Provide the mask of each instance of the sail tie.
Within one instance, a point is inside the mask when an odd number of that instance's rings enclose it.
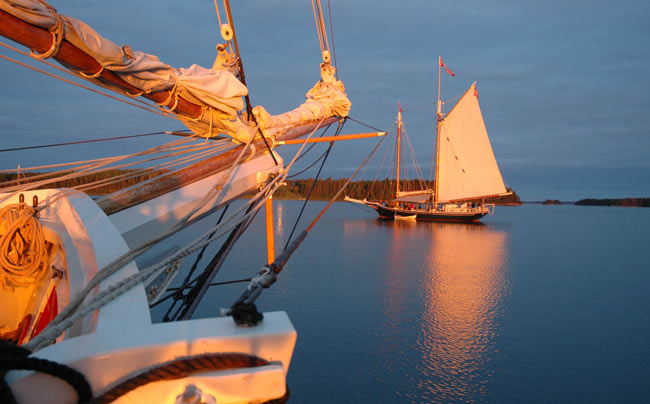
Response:
[[[52,13],[56,21],[54,25],[48,30],[52,36],[52,43],[50,49],[43,53],[39,54],[30,49],[31,56],[37,59],[48,59],[57,55],[59,51],[61,45],[64,38],[65,28],[62,16],[58,14],[56,10],[51,6],[45,2],[42,2]]]

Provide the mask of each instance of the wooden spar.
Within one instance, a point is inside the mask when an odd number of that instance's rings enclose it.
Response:
[[[498,194],[483,195],[469,198],[456,199],[445,201],[439,201],[437,202],[450,203],[457,203],[466,202],[484,199],[491,198],[506,196],[511,195],[514,193],[510,191],[507,192]]]
[[[273,209],[272,196],[265,201],[266,234],[267,246],[267,262],[269,265],[272,264],[275,259],[274,248],[274,239],[273,216]]]
[[[325,142],[355,139],[384,136],[387,132],[371,132],[369,133],[351,134],[345,135],[314,138],[306,140],[306,143],[312,143]],[[277,141],[276,144],[280,145],[297,144],[301,144],[305,142],[305,140],[296,139],[294,140],[285,140]]]
[[[109,215],[178,189],[230,167],[245,145],[240,145],[232,149],[218,155],[198,162],[175,172],[173,176],[164,176],[153,181],[142,185],[130,192],[117,194],[112,198],[99,201],[100,208]],[[288,133],[283,134],[280,138],[290,137],[297,137],[341,119],[340,117],[332,117],[320,123],[309,124],[294,128]],[[247,158],[252,158],[269,152],[262,138],[258,137],[251,144],[251,155]]]
[[[46,29],[34,26],[0,9],[0,34],[38,53],[46,53],[50,48],[54,40],[52,34]],[[103,68],[94,58],[64,39],[61,43],[58,53],[52,57],[66,67],[82,72],[88,75],[94,75]],[[132,94],[140,94],[142,90],[128,83],[111,71],[103,69],[99,77],[106,82]],[[196,118],[200,117],[202,110],[201,106],[192,103],[179,96],[178,104],[174,110],[174,112]],[[165,90],[141,95],[159,104],[165,102],[169,97],[168,107],[173,107],[176,102],[175,95],[170,98],[170,90]]]

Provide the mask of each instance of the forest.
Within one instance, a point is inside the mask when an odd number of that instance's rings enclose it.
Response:
[[[363,180],[351,182],[346,189],[336,200],[342,200],[345,195],[356,199],[381,200],[393,199],[395,192],[395,180],[388,179],[373,181]],[[299,179],[286,181],[286,186],[277,190],[274,196],[277,199],[305,199],[314,181],[313,177],[308,179]],[[320,200],[328,200],[332,198],[340,188],[348,180],[344,178],[340,179],[327,178],[318,181],[314,187],[311,195],[311,199]],[[514,191],[510,189],[514,194],[508,196],[486,199],[486,203],[494,203],[498,205],[521,205],[521,201],[518,195]],[[409,190],[411,189],[434,188],[434,181],[400,181],[402,189]]]
[[[145,173],[137,173],[133,170],[111,170],[103,172],[71,179],[57,181],[46,185],[47,188],[66,188],[79,187],[102,180],[103,185],[95,186],[85,190],[90,195],[105,195],[160,175],[160,171],[152,171]],[[395,181],[387,178],[382,180],[373,181],[363,180],[351,182],[337,200],[342,200],[345,195],[357,199],[380,200],[386,200],[394,198],[395,186]],[[273,196],[277,199],[306,199],[314,181],[313,177],[308,179],[285,180],[286,185],[279,188]],[[348,179],[343,178],[337,179],[328,178],[317,181],[312,191],[310,198],[314,200],[330,200]],[[405,180],[400,182],[403,190],[434,188],[434,181]],[[486,203],[493,203],[499,205],[521,205],[521,201],[518,195],[510,189],[514,193],[508,196],[486,199]],[[0,173],[0,183],[17,180],[16,174],[6,174]],[[26,173],[21,175],[21,179],[26,181],[31,177],[40,176],[47,179],[47,173]]]
[[[575,205],[588,206],[609,206],[632,207],[650,207],[650,198],[623,198],[621,199],[583,199],[576,202],[575,201]]]

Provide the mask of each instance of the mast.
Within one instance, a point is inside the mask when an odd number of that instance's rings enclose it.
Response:
[[[439,178],[439,165],[440,143],[440,128],[442,120],[441,105],[440,97],[441,91],[441,71],[442,61],[441,56],[439,56],[438,71],[438,78],[437,101],[437,111],[436,116],[437,120],[436,137],[436,155],[435,159],[436,163],[435,172],[434,182],[435,186],[434,195],[434,207],[438,200]]]
[[[400,152],[401,130],[402,123],[401,114],[401,105],[398,100],[398,107],[397,130],[397,145],[396,149],[397,153],[396,162],[397,169],[396,176],[397,177],[396,182],[396,198],[400,197],[399,196],[400,188]]]

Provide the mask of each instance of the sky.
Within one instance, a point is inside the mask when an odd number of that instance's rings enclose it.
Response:
[[[353,106],[349,116],[377,128],[389,129],[395,120],[397,100],[402,103],[404,123],[424,172],[428,173],[435,134],[435,93],[437,86],[437,59],[440,54],[456,76],[443,76],[442,99],[454,99],[477,80],[482,112],[494,151],[505,181],[526,201],[553,199],[572,201],[584,198],[650,197],[650,4],[647,0],[559,0],[537,1],[495,0],[405,0],[401,1],[331,0],[334,49],[339,73]],[[0,149],[180,129],[178,122],[102,97],[0,59]],[[251,101],[276,115],[296,107],[319,78],[320,54],[310,0],[238,0],[231,3]],[[211,66],[220,37],[214,4],[211,0],[186,2],[153,0],[125,1],[67,0],[50,3],[62,13],[83,20],[108,39],[154,55],[174,67]],[[0,169],[104,156],[147,145],[155,140],[146,137],[130,143],[93,144],[16,153],[0,153]],[[371,139],[337,143],[323,175],[338,178],[350,176],[377,142]],[[343,133],[366,132],[364,126],[348,124]],[[0,47],[0,53],[23,60],[14,53]],[[280,153],[290,158],[291,149]]]

